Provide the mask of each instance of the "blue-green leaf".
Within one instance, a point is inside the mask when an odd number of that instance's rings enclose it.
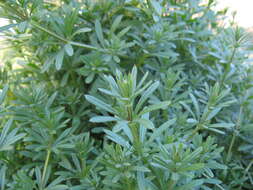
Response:
[[[7,93],[8,89],[8,85],[5,85],[0,94],[0,105],[3,103]]]
[[[123,17],[123,15],[118,15],[114,21],[111,27],[111,31],[113,34],[119,25]]]
[[[124,139],[122,137],[111,131],[104,129],[104,131],[107,135],[107,139],[108,138],[118,144],[124,147],[129,148],[130,148],[130,144]]]
[[[72,56],[74,52],[73,47],[72,48],[71,43],[70,45],[69,43],[65,45],[64,48],[66,52],[69,56]]]
[[[107,122],[117,121],[119,119],[114,118],[116,117],[104,116],[94,116],[96,117],[92,117],[90,120],[90,122],[96,123],[100,123]]]
[[[56,69],[59,70],[61,69],[63,62],[64,55],[64,51],[62,50],[58,52],[55,58]]]
[[[140,116],[146,113],[148,113],[159,109],[163,109],[169,106],[171,103],[170,101],[165,101],[163,102],[157,103],[153,105],[151,105],[147,107],[144,108],[138,115]]]
[[[151,85],[150,86],[149,88],[144,91],[141,97],[136,106],[136,110],[134,111],[138,112],[139,112],[139,111],[141,107],[144,103],[152,94],[158,87],[160,83],[158,82],[160,81],[157,81]]]
[[[151,136],[149,140],[149,142],[151,142],[158,137],[165,131],[169,129],[168,128],[176,122],[176,118],[175,118],[173,119],[172,119],[168,121],[161,125],[158,129],[154,130],[154,131]]]
[[[14,24],[11,24],[3,26],[0,27],[0,33],[4,31],[9,30],[9,29],[14,27],[20,24],[18,23]]]
[[[103,34],[103,32],[101,24],[98,19],[96,19],[95,24],[95,31],[98,38],[103,47],[105,46],[105,42]]]
[[[159,2],[155,0],[152,0],[150,1],[152,5],[155,10],[155,11],[160,17],[162,14],[162,7]]]
[[[105,103],[102,101],[94,97],[89,95],[85,95],[86,100],[91,103],[102,109],[111,113],[114,113],[115,111],[110,105]]]
[[[152,121],[151,121],[147,119],[141,118],[133,121],[136,122],[140,124],[142,126],[148,129],[154,129],[154,125],[153,125]]]

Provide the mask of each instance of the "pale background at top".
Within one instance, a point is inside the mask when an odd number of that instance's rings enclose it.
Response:
[[[237,21],[238,25],[247,28],[252,28],[253,26],[253,0],[218,0],[218,4],[219,3],[217,8],[219,9],[220,8],[229,7],[231,11],[237,11],[236,19],[235,20]]]
[[[253,0],[218,0],[218,5],[217,9],[223,8],[225,7],[229,7],[231,11],[237,11],[236,22],[237,20],[238,25],[242,26],[243,27],[249,28],[253,27]],[[6,24],[6,21],[0,19],[0,26],[2,26]]]

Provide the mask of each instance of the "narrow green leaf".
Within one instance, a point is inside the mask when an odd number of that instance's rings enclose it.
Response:
[[[188,118],[187,121],[187,123],[194,124],[195,124],[199,122],[197,120],[192,118]]]
[[[14,134],[13,132],[15,131],[12,131],[7,137],[6,141],[4,145],[4,147],[11,147],[11,145],[15,143],[17,141],[21,139],[26,135],[25,133],[21,133],[17,135],[16,136],[16,131]],[[5,150],[9,149],[7,148],[8,149],[3,149]]]
[[[151,121],[147,119],[141,118],[133,121],[136,122],[143,126],[144,127],[148,129],[154,129],[154,125],[153,125],[152,121]]]
[[[28,25],[28,22],[26,21],[19,23],[18,26],[19,31],[23,33],[23,31],[24,33]]]
[[[111,31],[113,34],[118,27],[123,17],[123,15],[118,15],[115,20],[114,20],[112,25],[111,27]]]
[[[204,182],[204,180],[200,179],[198,180],[193,180],[187,184],[185,185],[180,186],[174,189],[177,190],[188,190],[193,189],[198,186],[202,185]]]
[[[151,171],[147,168],[143,166],[135,166],[134,165],[133,170],[141,172],[149,172]]]
[[[38,166],[35,168],[35,172],[36,180],[40,185],[42,182],[41,179],[42,181],[41,172]]]
[[[5,179],[7,167],[4,165],[0,168],[0,184],[1,190],[4,190],[5,186]]]
[[[86,83],[88,84],[92,82],[95,76],[95,74],[93,73],[91,73],[86,77],[85,82]]]
[[[218,105],[220,107],[227,107],[237,102],[237,100],[235,99],[231,100],[228,101],[224,102],[223,102]]]
[[[133,136],[131,131],[127,123],[128,122],[123,121],[125,122],[118,122],[121,123],[123,125],[122,128],[124,132],[132,143],[133,141]]]
[[[63,62],[64,55],[64,51],[62,50],[58,52],[55,59],[56,63],[55,61],[56,67],[56,69],[59,70],[61,69]]]
[[[72,36],[74,36],[78,34],[83,33],[91,32],[93,30],[91,28],[85,27],[80,29],[79,29],[75,32],[74,33]]]
[[[183,159],[183,162],[189,162],[193,160],[199,156],[199,154],[204,150],[202,149],[204,148],[200,147],[198,148],[194,151],[188,155],[184,157],[186,158]]]
[[[215,124],[211,124],[207,127],[216,128],[231,128],[235,126],[235,124],[231,123],[217,123]]]
[[[1,131],[0,142],[0,146],[2,146],[8,133],[13,121],[13,119],[9,119],[4,126],[2,132]]]
[[[18,23],[14,24],[11,24],[0,27],[0,33],[5,31],[18,25],[20,24]]]
[[[71,44],[66,44],[64,47],[65,50],[68,55],[71,56],[73,55],[74,51],[73,50],[73,46],[72,48]]]
[[[158,82],[160,81],[157,81],[151,85],[148,89],[144,91],[140,99],[137,104],[136,109],[135,108],[136,113],[138,113],[142,106],[145,102],[152,94],[158,87],[160,83]]]
[[[144,172],[139,171],[138,173],[137,171],[137,175],[138,189],[141,190],[146,190],[146,184],[145,179]]]
[[[108,138],[118,144],[124,147],[129,148],[130,148],[130,144],[124,139],[122,137],[111,131],[104,129],[104,131],[107,135],[107,139]]]
[[[66,185],[56,185],[54,186],[46,189],[49,190],[64,190],[68,189],[68,186]]]
[[[148,72],[146,72],[143,77],[142,77],[140,82],[138,83],[137,88],[137,89],[141,88],[141,87],[144,83],[148,76]]]
[[[210,128],[206,127],[206,129],[220,134],[225,135],[225,132],[222,131],[214,128]]]
[[[168,128],[176,122],[176,118],[172,119],[168,121],[161,125],[158,129],[154,130],[154,131],[151,136],[148,142],[151,142],[162,134],[164,131],[168,130]]]
[[[154,8],[156,13],[161,16],[162,14],[162,7],[159,2],[155,0],[152,0],[150,1],[153,7]]]
[[[199,119],[200,116],[200,110],[198,102],[194,95],[190,93],[191,94],[189,94],[193,103],[195,110]]]
[[[8,85],[4,85],[4,87],[1,92],[0,95],[0,105],[3,103],[7,93],[8,89]]]
[[[55,99],[58,93],[57,91],[53,93],[49,98],[46,105],[46,108],[49,108],[51,106]]]
[[[116,92],[118,91],[111,91],[106,89],[100,88],[98,88],[99,91],[107,95],[117,97],[119,98],[121,96]]]
[[[94,116],[96,117],[92,117],[89,121],[95,123],[99,123],[108,122],[117,121],[119,120],[114,117],[106,116]]]
[[[205,178],[205,183],[213,184],[217,184],[215,185],[220,184],[223,182],[221,181],[216,179],[208,178],[206,180]],[[223,190],[224,190],[224,189],[223,188]]]
[[[94,97],[89,95],[85,95],[86,100],[91,103],[102,109],[111,113],[115,113],[114,109],[109,105],[98,99]]]
[[[138,114],[140,116],[146,113],[148,113],[152,111],[158,110],[159,109],[163,109],[167,107],[171,104],[171,101],[165,101],[163,102],[157,103],[153,105],[146,107]]]
[[[210,177],[214,177],[214,175],[212,171],[208,166],[208,164],[204,169],[208,176]]]
[[[180,172],[190,171],[194,171],[199,170],[204,168],[205,164],[203,163],[195,163],[197,164],[192,164],[188,166],[185,166],[179,169]]]
[[[142,143],[144,143],[144,141],[146,137],[147,128],[143,126],[140,126],[139,131],[139,138]]]
[[[101,24],[98,19],[96,19],[95,24],[95,28],[96,34],[99,40],[103,47],[105,46],[105,43],[103,33]]]
[[[211,111],[207,118],[207,120],[210,120],[218,114],[222,108],[220,107],[216,107],[218,108],[213,108],[215,109]]]
[[[67,72],[63,75],[60,85],[62,87],[66,85],[69,78],[70,73],[68,72]]]
[[[207,166],[212,169],[219,169],[223,170],[228,168],[226,165],[222,164],[219,163],[213,160],[211,160],[211,161],[207,163]]]
[[[192,116],[192,117],[196,118],[196,117],[192,110],[191,109],[185,102],[181,101],[179,102]]]
[[[117,35],[118,38],[120,38],[126,34],[131,28],[131,26],[129,26],[125,28],[120,31]]]

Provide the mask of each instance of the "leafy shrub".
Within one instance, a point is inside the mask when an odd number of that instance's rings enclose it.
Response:
[[[4,36],[5,56],[1,70],[2,91],[0,96],[2,125],[0,131],[0,189],[15,190],[98,190],[102,189],[129,190],[135,189],[146,190],[212,190],[234,190],[252,189],[253,184],[252,97],[252,67],[246,63],[250,50],[251,36],[232,22],[230,27],[222,26],[220,22],[225,16],[226,11],[215,11],[215,0],[204,2],[197,0],[96,0],[71,0],[53,1],[31,0],[9,0],[0,2],[0,16],[9,20],[10,24],[0,28]]]

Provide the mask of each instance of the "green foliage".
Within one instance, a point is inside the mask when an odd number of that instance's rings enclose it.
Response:
[[[253,84],[252,66],[247,63],[252,49],[252,36],[232,23],[226,27],[220,25],[219,20],[225,18],[226,10],[215,11],[216,1],[186,0],[60,0],[53,1],[32,0],[0,0],[0,17],[8,19],[9,25],[0,28],[0,32],[7,47],[0,71],[0,116],[2,120],[0,130],[0,190],[182,190],[237,190],[252,189],[253,183],[253,128],[252,110]]]

